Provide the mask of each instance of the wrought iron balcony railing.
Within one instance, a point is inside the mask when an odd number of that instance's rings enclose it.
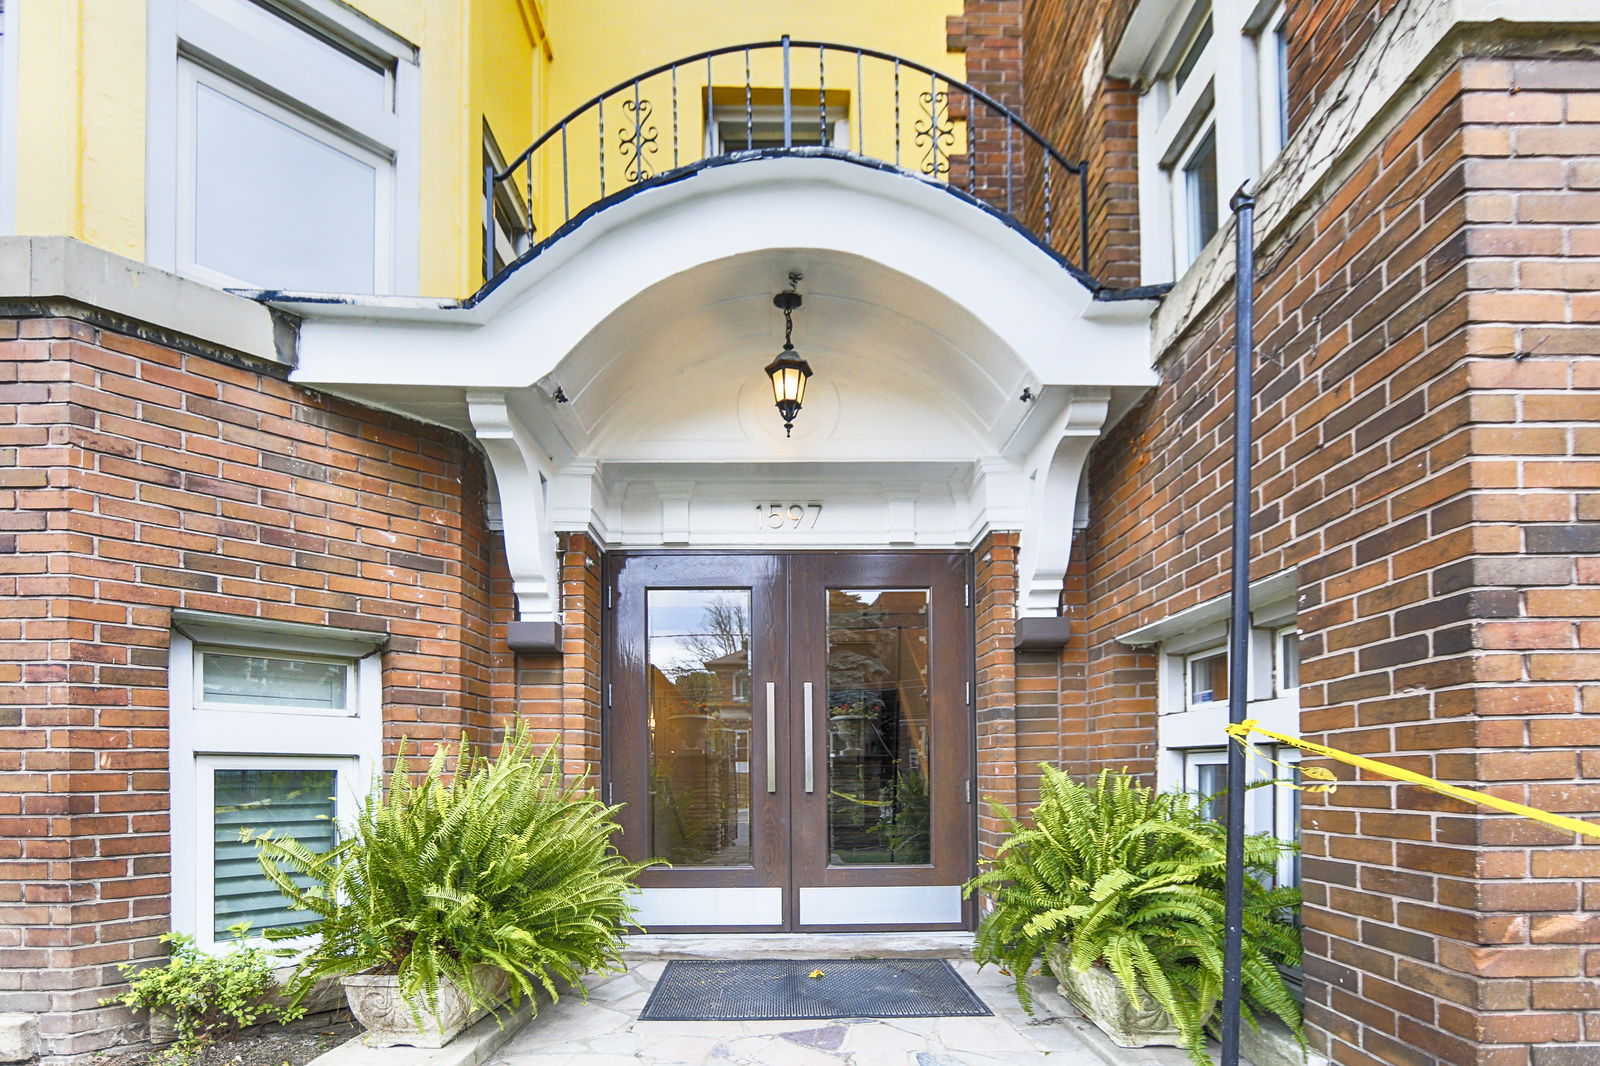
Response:
[[[1069,268],[1085,274],[1089,241],[1087,167],[1068,159],[1009,108],[980,90],[911,60],[866,48],[785,38],[719,48],[664,64],[618,84],[573,110],[502,167],[489,162],[484,171],[484,271],[490,283],[514,263],[532,256],[592,215],[648,187],[671,181],[695,169],[777,155],[824,157],[898,171],[941,187],[1005,218]]]

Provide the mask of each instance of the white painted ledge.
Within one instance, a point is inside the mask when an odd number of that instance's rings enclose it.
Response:
[[[276,344],[272,311],[259,303],[112,253],[76,239],[56,236],[0,236],[0,300],[69,301],[264,362],[285,364]]]

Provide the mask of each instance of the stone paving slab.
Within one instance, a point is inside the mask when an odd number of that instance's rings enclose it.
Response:
[[[1127,1050],[1114,1047],[1055,991],[1053,982],[1037,977],[1031,983],[1037,1000],[1034,1015],[1025,1014],[1016,1002],[1011,979],[991,968],[981,971],[969,960],[954,961],[957,971],[995,1013],[994,1017],[684,1022],[640,1022],[637,1015],[665,964],[658,959],[636,960],[625,974],[589,977],[589,1002],[573,995],[543,1006],[537,1016],[500,1048],[485,1066],[1105,1066],[1186,1066],[1187,1058],[1179,1048]]]

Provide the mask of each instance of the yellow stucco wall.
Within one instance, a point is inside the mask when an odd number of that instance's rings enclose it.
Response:
[[[507,156],[514,156],[551,122],[608,86],[662,62],[721,45],[790,35],[870,47],[914,59],[962,77],[961,57],[945,50],[945,17],[961,11],[961,0],[809,0],[805,5],[752,0],[349,0],[351,6],[417,46],[421,57],[420,290],[429,295],[464,295],[477,288],[481,275],[481,144],[486,122]],[[138,260],[146,256],[146,113],[148,4],[166,0],[13,0],[19,38],[16,232],[70,235]],[[703,137],[701,83],[683,85],[682,134],[687,140]],[[558,179],[546,166],[534,189],[542,231],[548,232]],[[777,85],[781,80],[771,62],[754,70],[757,85]],[[830,82],[853,80],[853,70],[830,69]],[[732,66],[713,76],[718,86],[735,82]]]

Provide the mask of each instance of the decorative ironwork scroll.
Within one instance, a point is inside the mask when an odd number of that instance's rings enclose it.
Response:
[[[622,101],[623,112],[632,118],[631,125],[625,125],[619,129],[619,149],[624,162],[624,176],[629,183],[639,183],[655,175],[646,156],[654,156],[658,150],[658,128],[650,123],[654,108],[649,99],[636,99]]]
[[[914,123],[914,143],[923,150],[921,173],[937,179],[942,178],[950,169],[950,150],[955,142],[954,124],[949,112],[949,92],[928,90],[920,93],[918,98],[923,110],[923,117]]]

